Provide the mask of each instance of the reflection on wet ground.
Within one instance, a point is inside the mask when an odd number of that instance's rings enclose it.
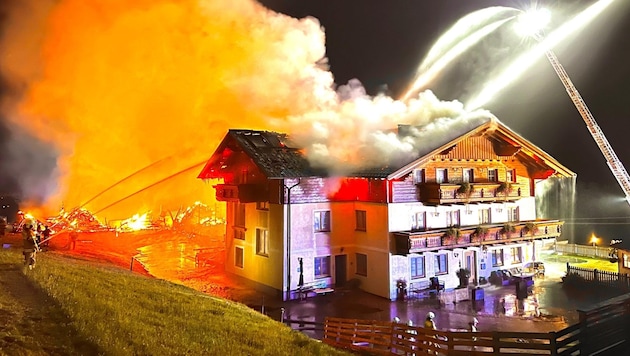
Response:
[[[277,320],[283,316],[287,319],[319,322],[323,322],[326,316],[363,319],[388,320],[398,317],[405,322],[410,320],[417,324],[422,322],[427,312],[434,311],[439,329],[463,329],[474,316],[480,320],[479,329],[484,331],[503,330],[544,332],[561,329],[578,322],[578,309],[587,309],[592,305],[618,295],[613,291],[603,289],[568,291],[562,288],[561,279],[566,270],[566,263],[581,263],[583,259],[553,255],[545,257],[546,276],[536,278],[526,299],[516,299],[516,286],[484,286],[484,299],[479,301],[462,300],[457,303],[447,302],[445,296],[410,299],[403,301],[392,301],[354,289],[338,288],[332,294],[299,301],[282,302],[278,296],[265,294],[256,290],[251,282],[237,276],[225,274],[223,267],[225,250],[223,236],[212,237],[167,230],[150,230],[117,234],[113,232],[81,233],[75,248],[71,249],[68,235],[60,234],[51,241],[51,250],[81,258],[128,267],[132,258],[143,265],[145,270],[155,277],[183,284],[206,293],[244,303]],[[204,263],[197,263],[195,257],[204,253]],[[321,331],[312,331],[310,336],[321,337]]]

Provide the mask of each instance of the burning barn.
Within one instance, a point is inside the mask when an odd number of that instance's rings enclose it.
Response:
[[[301,284],[329,288],[358,280],[363,290],[390,299],[397,298],[397,282],[403,280],[411,286],[427,285],[432,277],[438,277],[448,290],[462,284],[457,272],[462,267],[469,272],[466,283],[484,282],[497,270],[520,266],[539,257],[542,250],[561,236],[563,222],[536,215],[536,184],[547,179],[572,178],[576,175],[539,148],[492,117],[462,132],[452,132],[419,152],[410,160],[359,171],[341,176],[333,176],[309,163],[300,147],[296,147],[287,135],[268,131],[230,130],[200,173],[198,178],[215,181],[216,200],[226,203],[226,270],[259,283],[263,287],[282,293],[285,299],[296,298]],[[399,127],[398,136],[408,135],[409,127]]]

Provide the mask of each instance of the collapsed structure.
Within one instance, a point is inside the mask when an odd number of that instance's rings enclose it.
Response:
[[[327,287],[342,286],[352,279],[358,280],[361,289],[384,298],[396,299],[399,282],[421,285],[438,276],[447,290],[461,285],[460,274],[473,283],[489,278],[493,271],[518,266],[538,259],[545,245],[551,244],[561,235],[563,222],[536,216],[536,184],[553,177],[572,178],[576,175],[542,150],[496,119],[492,118],[465,132],[449,137],[420,153],[410,162],[368,169],[341,177],[330,177],[325,170],[313,168],[287,135],[274,132],[230,129],[199,175],[204,180],[223,180],[215,186],[217,200],[226,202],[226,271],[242,276],[284,295],[284,299],[297,298],[300,284],[316,284]],[[412,128],[400,125],[397,135],[404,135]]]

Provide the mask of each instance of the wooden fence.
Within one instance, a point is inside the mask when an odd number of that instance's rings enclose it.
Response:
[[[580,256],[599,258],[607,259],[610,258],[611,247],[604,247],[589,245],[572,244],[565,241],[558,241],[555,245],[555,251],[558,253]]]
[[[513,355],[517,354],[540,355],[601,355],[616,352],[622,355],[630,349],[630,294],[601,303],[589,310],[578,310],[581,322],[556,332],[544,333],[499,331],[487,332],[447,331],[425,329],[421,327],[382,321],[335,318],[325,318],[323,342],[336,347],[371,355],[424,355],[428,354],[449,355]]]
[[[589,269],[572,266],[567,262],[567,276],[573,274],[578,275],[591,285],[594,284],[597,286],[620,289],[624,291],[630,291],[630,276],[616,272],[602,271],[595,269]]]

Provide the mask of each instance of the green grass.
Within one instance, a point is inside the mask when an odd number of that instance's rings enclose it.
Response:
[[[183,286],[161,280],[139,276],[114,267],[100,266],[50,253],[38,255],[38,266],[33,270],[23,271],[30,283],[49,300],[56,312],[67,318],[58,328],[66,329],[65,334],[69,334],[70,349],[82,345],[105,355],[323,355],[347,354],[310,338],[250,309],[244,305],[206,295]],[[18,251],[0,251],[0,264],[21,266],[21,256]],[[11,300],[6,291],[0,291],[0,302],[4,308],[11,308]],[[19,324],[14,329],[14,333],[20,333]]]

